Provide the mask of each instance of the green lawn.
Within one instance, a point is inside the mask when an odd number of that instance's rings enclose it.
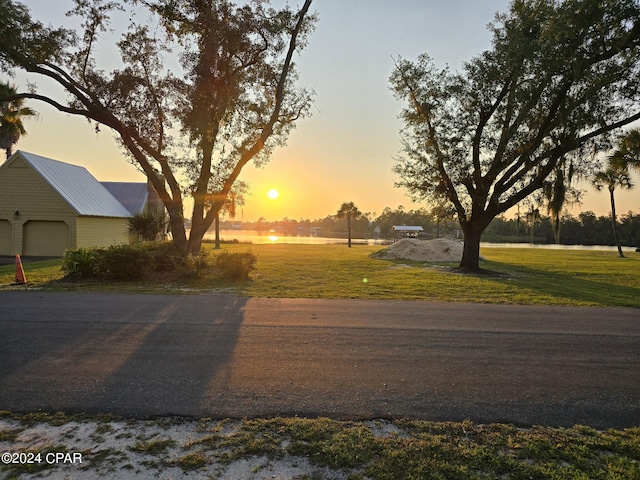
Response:
[[[455,264],[425,264],[408,261],[390,261],[371,258],[370,254],[384,247],[358,245],[348,249],[345,245],[252,245],[234,244],[222,246],[229,251],[251,251],[258,256],[257,270],[253,272],[250,281],[238,284],[222,283],[211,276],[193,280],[180,280],[160,278],[133,283],[89,282],[63,282],[58,259],[24,264],[30,288],[141,292],[194,293],[216,291],[259,297],[394,299],[464,302],[640,307],[640,253],[629,253],[628,258],[620,259],[615,252],[599,251],[496,248],[483,248],[481,267],[503,274],[494,276],[462,275],[454,271]],[[0,289],[23,288],[10,285],[14,277],[14,265],[0,266]],[[215,254],[210,245],[204,247]]]

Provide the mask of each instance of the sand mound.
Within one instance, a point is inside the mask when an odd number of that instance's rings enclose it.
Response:
[[[462,259],[463,247],[463,243],[455,239],[441,238],[428,241],[424,241],[415,239],[403,239],[395,243],[389,247],[372,255],[372,257],[382,259],[405,259],[417,261],[434,262],[458,262]]]

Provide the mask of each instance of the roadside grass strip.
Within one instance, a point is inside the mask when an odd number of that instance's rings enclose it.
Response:
[[[169,417],[147,420],[125,419],[108,416],[96,417],[0,412],[0,451],[4,454],[0,469],[0,479],[63,478],[91,479],[106,478],[149,479],[153,478],[218,479],[383,479],[623,479],[640,478],[640,428],[600,431],[584,426],[568,428],[522,427],[506,424],[442,423],[408,420],[375,420],[348,422],[325,419],[282,418],[231,420],[173,418]],[[42,462],[20,462],[20,454],[41,454]]]

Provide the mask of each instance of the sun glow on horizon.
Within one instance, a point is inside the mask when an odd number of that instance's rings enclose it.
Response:
[[[277,199],[280,195],[279,191],[277,189],[273,188],[269,190],[268,189],[267,196],[268,198],[272,200],[273,200]]]

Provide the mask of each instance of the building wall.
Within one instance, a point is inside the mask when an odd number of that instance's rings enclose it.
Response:
[[[31,239],[24,239],[25,230],[24,225],[28,222],[64,222],[68,227],[68,248],[75,248],[76,213],[69,205],[39,174],[31,169],[21,158],[17,158],[9,164],[4,166],[0,171],[0,221],[8,221],[11,225],[11,236],[8,240],[4,238],[0,239],[0,245],[11,243],[11,252],[1,252],[0,254],[22,254],[25,243],[32,244]],[[8,230],[5,225],[0,230],[0,235],[6,237]]]
[[[13,226],[11,222],[4,219],[0,219],[0,256],[7,256],[12,254],[13,250]]]
[[[77,244],[76,248],[85,247],[102,247],[117,244],[128,243],[128,220],[124,218],[83,217],[77,217],[76,222],[77,240]]]

